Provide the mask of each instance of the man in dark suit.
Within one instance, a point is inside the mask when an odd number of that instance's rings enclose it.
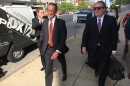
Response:
[[[92,11],[87,15],[86,19],[86,23],[93,17],[95,16],[94,9],[95,3],[93,3],[92,5],[92,9],[91,7]]]
[[[53,74],[53,62],[56,58],[60,62],[62,66],[62,70],[63,74],[62,81],[65,81],[67,78],[67,71],[66,66],[65,53],[68,52],[68,47],[66,45],[67,31],[65,23],[65,21],[56,17],[56,15],[55,15],[57,11],[57,5],[54,3],[49,3],[47,7],[48,16],[48,20],[47,18],[43,23],[43,25],[42,29],[44,33],[44,40],[42,46],[42,55],[44,56],[46,65],[45,70],[45,82],[46,86],[52,86]]]
[[[110,60],[111,55],[114,59],[116,53],[117,43],[117,30],[116,32],[117,27],[116,20],[115,18],[111,16],[105,15],[106,6],[104,2],[102,1],[98,1],[95,5],[94,9],[95,15],[95,17],[91,18],[86,25],[85,29],[83,33],[82,44],[82,53],[85,54],[88,52],[89,56],[89,58],[88,65],[94,69],[96,73],[95,72],[96,76],[99,75],[99,77],[98,82],[99,86],[105,86],[105,81],[107,77],[107,73]]]
[[[36,13],[37,14],[35,18],[32,19],[32,27],[35,31],[35,34],[32,36],[37,37],[37,45],[39,49],[41,58],[41,60],[43,67],[42,66],[41,71],[45,69],[45,63],[44,59],[41,55],[41,51],[42,47],[43,37],[42,38],[43,32],[41,31],[43,20],[44,22],[44,17],[43,19],[44,15],[44,11],[42,7],[38,7],[40,8],[37,8]]]
[[[87,15],[86,20],[86,25],[87,25],[90,19],[95,16],[94,10],[95,2],[92,6],[92,12]],[[85,61],[85,63],[86,65],[89,59],[89,53],[88,56],[86,63]]]

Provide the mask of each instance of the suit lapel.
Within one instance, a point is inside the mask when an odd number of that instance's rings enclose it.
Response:
[[[97,22],[97,17],[95,15],[94,20],[94,21],[95,26],[94,24],[95,28],[96,33],[98,33],[99,34]]]
[[[95,27],[96,25],[96,32],[97,30],[98,34],[101,34],[104,29],[106,25],[105,26],[106,22],[106,17],[108,16],[104,15],[104,20],[103,18],[101,29],[100,33],[99,33],[97,21],[97,17],[95,17],[95,25],[96,23]]]
[[[48,33],[49,26],[48,28],[49,23],[49,19],[47,19],[45,23],[45,32],[47,35],[47,41],[49,38],[49,31]]]
[[[57,17],[54,22],[54,23],[53,27],[54,25],[53,32],[53,38],[54,36],[56,31],[57,25],[57,21],[58,23],[57,19]]]
[[[106,25],[104,24],[108,24],[106,22],[106,15],[104,15],[104,18],[102,23],[101,32],[100,32],[101,34],[104,29]]]
[[[39,20],[37,16],[36,18],[36,22],[38,22],[39,24]]]

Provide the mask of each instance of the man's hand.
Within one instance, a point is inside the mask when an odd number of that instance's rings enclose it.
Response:
[[[39,22],[42,24],[44,20],[43,18],[40,18]]]
[[[82,53],[85,54],[87,53],[86,47],[82,47]]]
[[[58,59],[57,58],[59,54],[59,52],[55,51],[51,57],[51,61],[52,60]]]

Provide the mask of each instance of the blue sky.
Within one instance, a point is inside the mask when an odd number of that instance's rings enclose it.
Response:
[[[110,0],[106,0],[106,3],[109,8],[110,6]]]

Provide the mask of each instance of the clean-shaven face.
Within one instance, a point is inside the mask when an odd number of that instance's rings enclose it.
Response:
[[[38,17],[43,18],[44,14],[44,10],[39,10],[37,14]]]
[[[54,17],[56,13],[56,9],[54,5],[48,5],[47,12],[48,12],[48,16],[49,18],[53,18]]]

